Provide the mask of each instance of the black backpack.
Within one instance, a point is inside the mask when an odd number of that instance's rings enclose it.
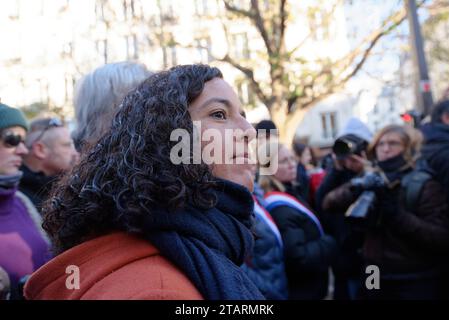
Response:
[[[403,191],[404,195],[405,208],[410,211],[413,211],[416,207],[423,187],[427,181],[433,179],[435,172],[430,168],[425,159],[421,159],[417,161],[417,164],[414,170],[403,177],[401,181],[401,187]]]

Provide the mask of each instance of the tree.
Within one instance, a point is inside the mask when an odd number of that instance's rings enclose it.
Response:
[[[288,0],[250,0],[249,5],[245,8],[235,1],[223,0],[224,5],[228,13],[236,19],[247,19],[256,29],[264,44],[264,52],[269,71],[265,81],[255,78],[255,66],[251,62],[234,59],[229,53],[219,59],[231,65],[239,70],[244,74],[258,98],[268,109],[273,120],[279,128],[281,141],[285,143],[291,143],[298,125],[308,110],[318,102],[343,88],[346,83],[359,72],[375,46],[383,36],[387,35],[405,20],[406,12],[404,7],[392,13],[381,24],[366,35],[353,49],[337,59],[319,58],[312,61],[306,60],[297,53],[314,34],[317,30],[312,30],[307,38],[300,41],[293,50],[288,51],[285,44],[285,36],[291,14]],[[308,12],[312,14],[317,11],[325,12],[322,15],[321,24],[329,23],[337,6],[343,4],[342,0],[336,0],[332,8],[326,12],[320,2]],[[417,4],[422,5],[425,0]]]
[[[427,7],[429,16],[423,25],[423,36],[425,41],[426,49],[429,60],[430,72],[433,85],[437,98],[437,99],[443,96],[449,97],[449,45],[447,41],[449,34],[448,30],[449,26],[449,0],[435,0]]]

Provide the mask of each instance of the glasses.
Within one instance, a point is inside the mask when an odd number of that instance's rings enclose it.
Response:
[[[31,145],[38,141],[42,138],[46,131],[47,131],[51,128],[60,127],[64,126],[61,120],[57,118],[52,118],[50,119],[49,119],[48,123],[44,128],[37,138],[33,140],[30,144]]]
[[[20,143],[24,143],[24,139],[20,134],[16,134],[11,132],[6,132],[1,138],[5,147],[9,148],[13,148],[18,146]]]
[[[378,143],[377,147],[383,147],[387,145],[391,148],[396,148],[401,147],[404,145],[401,142],[392,140],[393,141],[382,141]]]

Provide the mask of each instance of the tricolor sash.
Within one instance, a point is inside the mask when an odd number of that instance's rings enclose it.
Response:
[[[317,227],[321,235],[324,235],[324,232],[320,222],[313,212],[304,205],[300,203],[298,199],[286,193],[281,192],[277,192],[269,192],[265,195],[265,199],[267,203],[266,210],[270,211],[275,208],[282,205],[287,206],[296,210],[310,218],[314,223]]]
[[[254,199],[254,211],[256,216],[269,226],[269,227],[275,236],[281,248],[282,246],[283,248],[283,244],[281,235],[278,228],[275,223],[273,219],[266,209],[262,206],[259,203],[256,198],[255,196]]]

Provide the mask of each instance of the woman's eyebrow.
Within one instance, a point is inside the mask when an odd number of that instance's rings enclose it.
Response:
[[[207,100],[200,106],[200,110],[201,109],[212,103],[217,102],[226,106],[228,108],[226,109],[231,109],[231,102],[229,100],[220,98],[211,98]]]

